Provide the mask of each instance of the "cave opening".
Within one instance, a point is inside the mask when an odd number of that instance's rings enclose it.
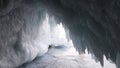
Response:
[[[48,42],[48,46],[49,44],[48,49],[54,48],[59,49],[63,49],[61,48],[65,49],[63,48],[68,48],[72,49],[68,51],[72,51],[68,53],[69,55],[69,53],[78,55],[77,54],[79,53],[75,50],[72,40],[69,35],[69,30],[65,29],[63,25],[62,26],[62,22],[58,23],[56,21],[53,15],[51,19],[47,13],[46,12],[46,16],[43,22],[43,26],[42,24],[43,29],[45,32],[44,36],[45,34],[48,40],[49,38]],[[47,43],[46,41],[45,43]]]
[[[46,35],[44,36],[46,37],[41,40],[45,40],[44,43],[48,43],[48,51],[43,54],[41,58],[41,56],[38,58],[37,56],[37,60],[35,60],[30,63],[25,65],[24,67],[26,68],[37,67],[37,66],[41,68],[43,68],[45,66],[48,68],[61,68],[65,67],[74,68],[92,68],[96,67],[98,68],[102,68],[101,64],[100,63],[95,57],[95,56],[90,53],[89,53],[87,48],[85,49],[85,53],[83,54],[79,54],[76,50],[74,46],[73,42],[69,35],[69,30],[65,29],[63,25],[62,26],[62,22],[58,23],[55,20],[54,16],[50,17],[49,14],[46,14],[46,16],[44,20],[43,19],[42,29],[43,27],[44,34],[41,35]],[[115,64],[111,62],[108,61],[104,55],[104,68],[108,68],[106,67],[112,68],[116,68]],[[47,38],[48,41],[47,42],[45,38]],[[94,60],[95,58],[96,60],[96,61]],[[39,64],[36,64],[37,63]],[[52,65],[53,64],[55,65]],[[59,66],[60,65],[62,66]]]

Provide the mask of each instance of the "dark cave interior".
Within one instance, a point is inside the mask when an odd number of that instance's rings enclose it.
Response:
[[[56,21],[59,22],[64,22],[62,23],[65,28],[69,30],[70,37],[73,41],[74,46],[76,49],[80,54],[85,53],[85,49],[87,48],[89,53],[93,54],[103,67],[104,65],[104,61],[103,56],[105,55],[106,58],[116,64],[117,68],[120,68],[120,18],[120,0],[0,0],[0,63],[0,68],[14,68],[19,66],[27,62],[31,61],[36,58],[35,57],[43,55],[44,54],[39,52],[43,51],[36,50],[36,48],[41,49],[42,49],[42,46],[38,47],[38,45],[48,45],[46,44],[35,44],[39,42],[33,40],[39,40],[38,35],[40,32],[39,26],[40,28],[42,23],[45,16],[46,11],[51,19],[53,15],[54,16]],[[48,48],[48,46],[45,47]]]

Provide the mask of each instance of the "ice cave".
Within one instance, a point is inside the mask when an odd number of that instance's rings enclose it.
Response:
[[[0,68],[120,68],[120,14],[120,0],[0,0]]]

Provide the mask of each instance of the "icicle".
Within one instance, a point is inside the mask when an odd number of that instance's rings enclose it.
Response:
[[[120,53],[118,51],[116,58],[116,62],[117,68],[120,68]]]

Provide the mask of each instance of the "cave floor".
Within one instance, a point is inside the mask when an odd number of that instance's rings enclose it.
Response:
[[[99,63],[97,63],[89,56],[92,56],[88,54],[84,54],[78,55],[78,53],[71,47],[64,47],[60,48],[53,48],[49,49],[49,51],[44,55],[40,57],[38,57],[34,60],[32,62],[28,63],[21,67],[22,68],[102,68]],[[105,60],[106,66],[105,64],[104,68],[116,68],[114,64],[111,64],[106,61]]]

